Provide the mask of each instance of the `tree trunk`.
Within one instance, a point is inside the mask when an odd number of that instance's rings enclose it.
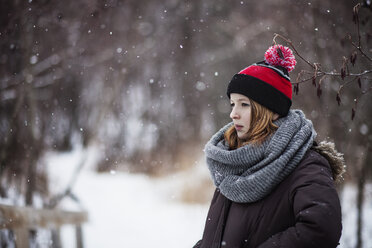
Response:
[[[359,179],[357,185],[358,185],[357,202],[357,234],[356,232],[357,237],[357,241],[356,248],[362,248],[363,246],[362,232],[363,230],[363,211],[364,195],[364,191],[367,173],[368,173],[369,165],[372,159],[372,156],[370,146],[368,146],[366,150],[367,154],[366,159],[365,159],[361,169]]]
[[[357,186],[358,184],[357,203],[357,241],[356,248],[362,248],[363,243],[362,236],[362,231],[363,225],[362,220],[363,212],[364,192],[365,181],[365,177],[362,168],[362,172],[359,180]],[[363,168],[365,167],[363,164]]]

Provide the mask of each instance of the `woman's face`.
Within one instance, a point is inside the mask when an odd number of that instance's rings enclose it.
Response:
[[[248,131],[250,126],[251,120],[251,104],[249,98],[243,95],[236,93],[231,93],[230,96],[230,101],[232,109],[230,116],[232,118],[235,128],[237,132],[238,138],[242,139],[246,139],[248,136]]]

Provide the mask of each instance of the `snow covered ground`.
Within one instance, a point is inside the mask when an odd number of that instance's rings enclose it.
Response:
[[[356,220],[357,216],[356,205],[357,190],[355,185],[346,185],[341,195],[340,195],[342,207],[343,219],[343,231],[340,243],[340,248],[351,248],[355,247],[356,241]],[[367,184],[365,191],[365,201],[364,206],[363,219],[364,229],[362,235],[364,248],[372,248],[372,184]]]
[[[190,171],[159,178],[154,178],[143,175],[112,171],[108,173],[96,174],[93,169],[94,159],[94,150],[87,153],[89,158],[76,183],[73,188],[73,192],[77,195],[81,202],[81,206],[68,201],[63,202],[64,208],[71,209],[83,208],[89,212],[89,222],[83,226],[85,246],[89,248],[114,247],[142,248],[146,247],[159,248],[190,248],[201,237],[208,208],[208,204],[192,204],[182,202],[180,193],[185,185],[189,185],[203,178],[208,177],[208,173],[203,165],[203,159]],[[62,154],[49,154],[46,158],[52,184],[50,185],[52,192],[61,192],[68,183],[75,169],[83,154],[82,150],[77,149],[73,152]],[[355,199],[356,195],[354,186],[346,186],[341,196],[343,211],[343,233],[340,247],[347,248],[355,247],[355,230],[356,222]],[[372,248],[372,185],[368,185],[366,192],[366,199],[364,217],[365,228],[363,235],[365,248]],[[67,227],[62,230],[62,241],[65,247],[74,247],[74,236],[72,227]]]
[[[186,180],[197,180],[196,176],[188,178],[183,173],[162,178],[151,178],[145,175],[111,171],[111,173],[95,173],[90,165],[82,170],[73,191],[81,201],[82,207],[89,212],[89,223],[85,224],[83,228],[86,247],[90,248],[115,247],[141,248],[148,247],[191,248],[201,237],[208,208],[207,204],[186,204],[180,201],[179,191]],[[72,153],[60,154],[48,154],[47,159],[51,183],[50,187],[53,192],[61,192],[69,181],[82,155],[77,151]],[[62,229],[64,247],[74,247],[74,233],[71,227]],[[71,201],[63,202],[64,208],[75,210],[80,208]]]

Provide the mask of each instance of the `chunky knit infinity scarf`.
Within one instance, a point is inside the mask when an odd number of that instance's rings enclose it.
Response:
[[[249,144],[234,150],[230,150],[224,139],[224,133],[234,123],[229,123],[212,136],[212,137],[205,147],[205,152],[208,166],[214,183],[223,195],[232,201],[244,203],[257,201],[263,198],[267,195],[286,177],[292,172],[299,163],[307,151],[312,145],[316,134],[311,121],[307,119],[301,110],[291,110],[286,117],[280,118],[274,122],[279,127],[273,135],[267,139],[260,145],[253,145]]]

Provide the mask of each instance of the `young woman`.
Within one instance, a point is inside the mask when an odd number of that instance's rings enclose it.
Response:
[[[290,49],[279,44],[269,48],[265,54],[265,61],[251,65],[234,76],[228,86],[227,92],[232,108],[230,116],[232,121],[216,133],[207,144],[205,148],[208,168],[216,188],[209,210],[202,239],[193,247],[202,248],[258,248],[280,247],[285,248],[331,248],[337,246],[341,235],[341,208],[334,182],[344,170],[343,155],[336,152],[332,143],[323,142],[318,145],[314,140],[316,134],[311,121],[307,119],[301,110],[290,110],[292,95],[292,89],[288,73],[294,68],[296,62]]]

